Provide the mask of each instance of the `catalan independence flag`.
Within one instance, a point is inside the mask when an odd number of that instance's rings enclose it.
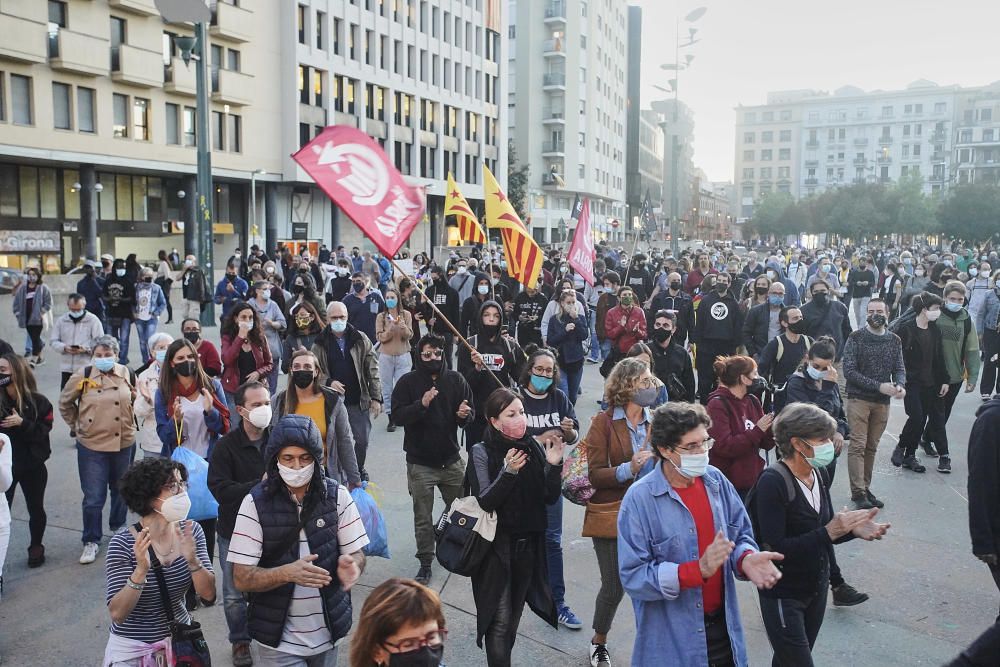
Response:
[[[450,171],[447,180],[447,195],[444,215],[456,215],[461,240],[481,244],[487,243],[486,235],[476,218],[467,201],[459,190]]]
[[[543,261],[543,253],[518,215],[493,175],[484,162],[483,166],[486,219],[488,228],[500,229],[503,242],[509,275],[525,285],[536,285]]]

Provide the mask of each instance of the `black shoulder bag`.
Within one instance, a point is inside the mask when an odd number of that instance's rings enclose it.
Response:
[[[199,623],[192,620],[191,624],[180,623],[175,619],[161,565],[151,545],[149,551],[150,562],[156,578],[161,600],[169,626],[175,667],[211,667],[211,655]],[[142,526],[137,522],[135,526],[137,532],[142,530]]]

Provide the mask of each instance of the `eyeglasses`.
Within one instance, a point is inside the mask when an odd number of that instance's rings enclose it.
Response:
[[[690,444],[682,447],[678,447],[679,451],[687,453],[698,453],[710,451],[714,445],[714,439],[708,438],[699,444]]]
[[[657,386],[655,381],[651,376],[646,378],[642,378],[638,381],[638,385],[642,388],[649,388]]]
[[[382,642],[383,646],[390,648],[399,653],[406,653],[417,650],[425,646],[438,646],[444,643],[448,634],[448,630],[444,629],[440,629],[432,632],[420,638],[408,638],[403,640],[398,643],[393,643],[386,641]]]
[[[424,360],[443,359],[443,351],[438,349],[439,350],[433,350],[421,352],[420,357]]]
[[[554,368],[546,368],[535,366],[531,368],[533,374],[544,377],[554,377]]]
[[[174,481],[162,487],[173,495],[175,495],[185,491],[189,488],[187,482],[181,481]]]

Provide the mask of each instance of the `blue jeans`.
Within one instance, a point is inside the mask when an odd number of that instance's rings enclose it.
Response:
[[[237,430],[241,422],[241,418],[236,409],[237,407],[235,400],[235,393],[231,393],[226,390],[225,395],[227,404],[230,414],[230,431]]]
[[[122,318],[117,326],[112,321],[110,334],[118,340],[120,345],[119,362],[124,365],[128,365],[128,356],[130,341],[132,320],[127,318]]]
[[[563,552],[561,544],[563,509],[563,499],[561,494],[556,502],[546,506],[547,527],[545,533],[545,544],[549,583],[557,609],[565,605],[565,589],[563,559]]]
[[[156,332],[158,324],[158,317],[152,317],[148,320],[135,320],[135,324],[140,350],[141,356],[140,360],[143,364],[150,360],[148,348],[148,340]]]
[[[609,339],[605,339],[600,345],[602,361],[608,357],[611,353],[612,347],[612,341]]]
[[[559,388],[563,391],[570,400],[571,404],[575,406],[580,393],[580,388],[583,372],[583,366],[569,370],[564,368],[560,368]]]
[[[101,523],[103,510],[109,489],[111,497],[109,520],[109,527],[113,533],[126,524],[127,506],[118,491],[118,483],[130,465],[135,451],[134,445],[116,452],[102,452],[92,450],[77,442],[79,476],[84,498],[82,503],[83,523],[83,531],[82,542],[87,543],[100,543],[102,536]]]
[[[602,345],[597,338],[596,325],[596,310],[592,307],[588,312],[588,316],[591,335],[590,350],[588,358],[594,361],[602,361],[604,357]]]
[[[242,593],[236,589],[234,582],[233,565],[227,561],[230,540],[217,533],[217,541],[219,560],[223,578],[223,593],[224,611],[229,633],[229,643],[250,642],[247,621],[247,603]]]

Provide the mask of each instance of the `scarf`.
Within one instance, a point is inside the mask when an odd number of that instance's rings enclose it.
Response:
[[[197,382],[192,383],[190,389],[185,390],[179,381],[174,383],[168,400],[166,406],[168,417],[174,419],[173,407],[176,399],[179,395],[189,400],[195,400],[191,397],[200,394],[201,388]],[[222,429],[219,435],[224,435],[229,432],[230,414],[227,404],[221,403],[213,389],[210,389],[212,396],[212,404],[215,409],[218,410],[222,418]]]

